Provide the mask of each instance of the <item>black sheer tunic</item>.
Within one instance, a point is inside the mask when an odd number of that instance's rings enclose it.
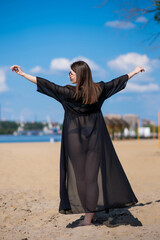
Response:
[[[102,89],[98,102],[90,105],[88,104],[83,104],[80,100],[76,101],[73,97],[73,90],[69,85],[61,86],[37,76],[37,91],[43,94],[45,94],[55,99],[62,104],[64,111],[64,119],[63,124],[61,145],[60,164],[60,197],[59,212],[63,214],[73,213],[74,214],[101,211],[105,210],[107,213],[109,209],[123,207],[133,205],[138,202],[116,153],[107,129],[101,110],[101,106],[106,99],[125,88],[128,80],[128,74],[126,74],[107,82],[100,81],[99,83]]]

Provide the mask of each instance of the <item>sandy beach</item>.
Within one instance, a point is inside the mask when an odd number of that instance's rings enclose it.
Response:
[[[90,240],[111,239],[130,240],[134,239],[156,240],[160,239],[160,151],[157,140],[125,140],[123,141],[114,141],[113,143],[122,165],[135,194],[139,202],[132,207],[110,210],[108,214],[102,212],[94,215],[94,222],[91,226],[75,227],[77,222],[83,218],[84,214],[77,214],[63,215],[58,212],[59,202],[59,174],[60,142],[32,143],[4,143],[0,144],[0,240],[67,240],[71,239],[75,240],[80,239]]]

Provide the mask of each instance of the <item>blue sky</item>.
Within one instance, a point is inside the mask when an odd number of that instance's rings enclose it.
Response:
[[[35,84],[20,76],[10,70],[10,66],[15,64],[20,65],[23,71],[29,74],[42,77],[60,85],[71,84],[68,77],[69,67],[72,62],[79,59],[86,61],[91,68],[94,82],[105,81],[109,81],[117,77],[130,72],[138,65],[144,67],[146,71],[138,74],[129,80],[125,89],[105,101],[102,107],[103,114],[137,114],[140,119],[145,118],[158,122],[158,111],[160,111],[160,82],[159,75],[160,61],[158,58],[160,55],[158,40],[149,46],[149,38],[152,34],[158,32],[159,25],[155,22],[150,20],[152,16],[147,14],[142,18],[137,16],[133,19],[125,18],[119,12],[122,7],[122,0],[118,6],[116,0],[110,0],[104,5],[98,8],[97,6],[104,2],[99,0],[87,1],[83,0],[79,1],[67,0],[69,1],[18,1],[2,1],[0,11],[0,93],[1,115],[1,119],[12,120],[39,121],[49,118],[53,121],[63,122],[64,112],[63,107],[54,99],[39,93]],[[151,0],[142,1],[140,7],[151,6]]]

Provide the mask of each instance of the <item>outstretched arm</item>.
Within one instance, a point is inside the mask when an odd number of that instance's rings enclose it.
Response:
[[[16,65],[14,65],[11,67],[12,71],[14,71],[18,74],[24,77],[30,81],[36,84],[37,86],[37,91],[41,93],[49,96],[53,98],[62,103],[65,97],[69,97],[71,93],[70,92],[69,88],[66,86],[61,86],[50,81],[44,78],[36,76],[33,76],[25,73],[21,70],[20,66]]]
[[[21,76],[25,77],[25,78],[34,83],[37,84],[37,82],[36,77],[29,74],[25,73],[21,70],[21,67],[17,65],[12,65],[14,66],[11,66],[12,73],[14,71]]]
[[[146,71],[144,70],[145,69],[139,66],[137,66],[132,72],[128,73],[128,79],[132,78],[134,75],[140,72]]]
[[[116,93],[122,90],[126,87],[127,81],[136,74],[140,72],[145,71],[143,67],[137,66],[133,71],[129,73],[116,78],[111,80],[111,81],[105,83],[105,96],[104,94],[105,99],[109,98],[110,97]]]

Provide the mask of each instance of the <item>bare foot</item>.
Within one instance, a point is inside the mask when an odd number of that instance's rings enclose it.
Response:
[[[77,225],[80,226],[87,226],[93,224],[91,222],[87,222],[83,220]]]

